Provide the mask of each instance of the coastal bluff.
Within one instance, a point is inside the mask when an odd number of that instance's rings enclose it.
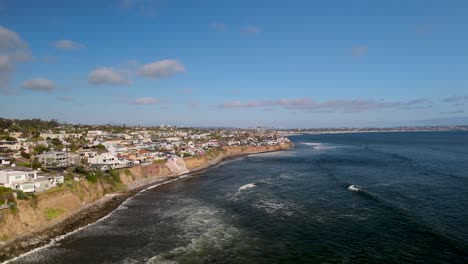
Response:
[[[112,182],[104,181],[99,179],[95,182],[89,182],[85,178],[75,183],[73,187],[63,186],[38,194],[35,200],[17,200],[17,204],[15,209],[0,210],[0,262],[50,242],[54,238],[96,221],[112,211],[133,194],[150,185],[176,179],[181,175],[202,170],[217,164],[226,159],[244,155],[285,150],[294,147],[291,142],[283,142],[277,145],[267,146],[227,146],[207,152],[203,155],[194,156],[185,158],[171,158],[166,161],[143,166],[137,166],[117,170],[119,180]]]

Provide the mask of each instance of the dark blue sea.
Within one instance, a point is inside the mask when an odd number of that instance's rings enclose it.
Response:
[[[307,135],[290,137],[297,147],[288,151],[248,156],[224,163],[196,176],[148,190],[133,197],[104,219],[56,242],[52,245],[19,258],[13,263],[278,263],[468,263],[468,132],[410,132],[406,133],[370,133]]]

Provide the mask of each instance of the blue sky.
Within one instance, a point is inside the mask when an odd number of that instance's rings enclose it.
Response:
[[[193,1],[149,0],[83,1],[0,1],[0,117],[54,119],[75,123],[100,123],[154,125],[161,123],[192,126],[235,126],[246,127],[260,125],[288,128],[297,127],[382,126],[445,124],[468,124],[468,1]]]

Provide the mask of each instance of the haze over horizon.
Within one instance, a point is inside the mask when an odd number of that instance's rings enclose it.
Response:
[[[284,128],[303,127],[385,127],[415,125],[468,125],[468,66],[467,1],[314,1],[176,1],[167,0],[57,1],[0,1],[0,117],[55,119],[72,123],[147,125],[168,124],[191,126],[249,127],[259,125]]]

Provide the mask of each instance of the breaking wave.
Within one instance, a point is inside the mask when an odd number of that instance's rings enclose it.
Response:
[[[255,183],[251,183],[244,185],[239,188],[238,190],[239,192],[245,190],[256,187]]]

